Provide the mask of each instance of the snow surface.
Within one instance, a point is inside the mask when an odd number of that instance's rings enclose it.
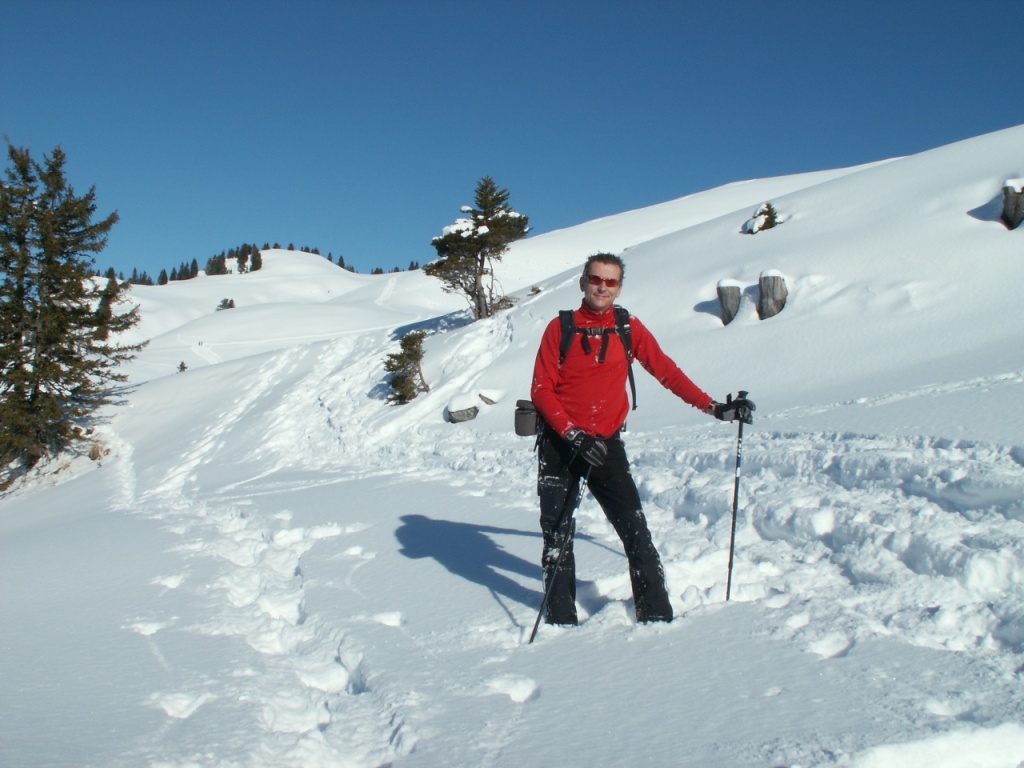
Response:
[[[153,340],[130,368],[131,384],[94,425],[104,457],[61,456],[17,484],[0,499],[0,766],[713,766],[998,767],[1024,764],[1024,418],[1023,231],[1008,232],[999,219],[1002,183],[1024,167],[1024,125],[905,158],[849,169],[741,183],[520,241],[506,255],[498,278],[520,298],[515,309],[472,324],[462,301],[419,272],[374,276],[353,275],[312,254],[266,251],[262,271],[132,290],[144,320],[131,337]],[[693,411],[638,371],[639,409],[631,417],[626,443],[679,617],[671,625],[635,626],[622,548],[591,498],[580,507],[577,552],[580,628],[542,627],[533,646],[526,643],[541,597],[533,445],[512,432],[515,399],[526,396],[540,331],[558,309],[577,306],[579,264],[597,249],[624,252],[628,268],[621,302],[642,318],[685,371],[717,398],[744,388],[757,403],[756,422],[745,430],[732,601],[724,602],[737,430]],[[424,371],[432,389],[405,407],[388,407],[384,359],[410,329],[428,330]],[[771,269],[786,277],[790,297],[781,315],[756,319],[757,277]],[[714,297],[721,280],[738,280],[745,295],[738,318],[724,328]],[[770,199],[787,223],[752,237],[738,233],[752,209]],[[456,426],[443,421],[449,403],[479,402],[479,418]],[[215,312],[222,298],[235,299],[237,309]]]

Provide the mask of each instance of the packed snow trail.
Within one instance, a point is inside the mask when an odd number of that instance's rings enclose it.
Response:
[[[533,458],[528,439],[491,436],[483,449],[455,425],[409,424],[401,439],[346,440],[354,430],[373,429],[352,399],[373,389],[374,373],[349,361],[354,343],[344,339],[265,356],[246,387],[232,393],[208,426],[196,428],[160,478],[152,478],[130,507],[176,533],[182,569],[153,578],[165,596],[184,592],[207,607],[178,613],[209,614],[209,620],[182,627],[172,611],[135,618],[126,624],[166,660],[165,639],[177,635],[241,640],[249,650],[232,652],[240,661],[216,671],[205,659],[193,669],[175,667],[179,686],[152,692],[149,704],[165,713],[177,747],[158,746],[167,766],[195,762],[213,723],[238,722],[218,739],[220,753],[210,765],[348,764],[499,765],[530,759],[520,741],[542,739],[552,690],[581,684],[561,675],[586,673],[559,653],[553,663],[524,646],[540,597]],[[999,711],[1020,711],[1024,697],[1018,693],[1022,543],[1019,449],[929,438],[771,432],[769,416],[746,433],[733,607],[723,605],[735,437],[727,424],[632,433],[627,438],[649,523],[661,550],[679,620],[668,628],[634,627],[628,578],[617,537],[589,497],[578,514],[581,628],[574,633],[543,626],[537,648],[574,644],[584,663],[597,663],[610,642],[634,642],[682,692],[680,706],[692,723],[701,685],[759,683],[765,701],[819,724],[821,745],[811,753],[801,738],[746,726],[742,740],[717,731],[715,751],[738,761],[793,759],[828,766],[876,742],[834,731],[813,702],[863,707],[869,678],[947,649],[961,653],[955,659],[926,661],[934,677],[903,688],[900,697],[934,724],[963,719],[999,727]],[[827,689],[805,690],[743,658],[745,644],[763,635],[790,654],[787,671],[822,662]],[[665,724],[645,703],[629,696],[636,734]],[[945,666],[980,685],[950,694]],[[603,748],[589,759],[625,765],[628,756]],[[417,583],[445,582],[444,594],[417,594]],[[726,661],[700,645],[734,644]],[[618,675],[586,683],[591,697]],[[371,507],[351,508],[344,499],[374,500]],[[424,497],[449,499],[442,508],[421,503]],[[594,745],[573,744],[581,760]],[[456,736],[445,723],[465,722]],[[884,717],[869,705],[865,718]]]
[[[410,747],[403,743],[402,722],[391,703],[377,696],[367,680],[360,651],[353,649],[345,632],[307,613],[302,557],[319,543],[342,537],[362,526],[331,523],[306,528],[292,524],[293,512],[283,508],[265,509],[205,476],[209,473],[228,480],[235,448],[252,458],[248,442],[253,436],[251,415],[266,411],[294,388],[294,377],[313,347],[270,354],[244,387],[233,389],[224,409],[196,428],[177,456],[171,451],[164,477],[149,479],[147,491],[125,501],[126,510],[156,520],[179,538],[180,571],[156,576],[151,583],[176,594],[173,603],[200,601],[189,613],[208,616],[205,621],[183,625],[155,603],[154,615],[133,619],[127,627],[141,635],[178,684],[173,690],[153,691],[149,703],[170,717],[166,736],[175,744],[172,752],[160,747],[164,765],[187,765],[201,755],[214,727],[222,749],[259,765],[366,766],[388,763]],[[162,646],[179,644],[181,634],[203,638],[238,638],[249,650],[234,649],[232,664],[214,672],[204,660],[194,668],[169,662],[173,655]],[[196,721],[187,728],[172,725],[176,721]],[[223,730],[226,717],[238,727]],[[223,757],[224,765],[238,757]],[[135,478],[125,484],[138,488]]]

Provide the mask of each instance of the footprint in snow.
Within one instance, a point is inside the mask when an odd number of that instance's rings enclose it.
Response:
[[[175,575],[157,577],[149,581],[151,585],[164,587],[169,590],[177,589],[179,587],[183,584],[187,577],[186,575],[180,574]]]
[[[403,622],[403,617],[401,613],[396,611],[390,612],[383,612],[375,614],[371,617],[373,621],[384,626],[395,627],[401,627]]]
[[[829,633],[823,637],[808,644],[809,650],[825,659],[838,657],[847,653],[853,647],[853,642],[843,634],[839,633]]]
[[[504,675],[491,679],[487,684],[488,693],[507,695],[514,703],[524,703],[533,699],[539,695],[539,687],[536,682],[531,679],[515,675]]]
[[[127,628],[142,636],[147,637],[151,636],[170,625],[166,623],[153,621],[137,621],[127,625]]]
[[[150,700],[169,716],[179,719],[187,719],[206,703],[216,698],[213,694],[207,693],[198,694],[175,693],[171,694],[155,694]]]

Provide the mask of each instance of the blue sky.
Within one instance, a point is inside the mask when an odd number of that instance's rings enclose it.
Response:
[[[68,156],[70,179],[80,192],[95,185],[101,215],[117,210],[121,218],[96,266],[157,273],[247,242],[317,247],[363,272],[425,263],[435,256],[429,241],[457,217],[485,174],[510,191],[512,206],[530,217],[535,234],[661,202],[734,181],[848,166],[913,153],[1024,122],[1024,102],[1018,78],[1024,7],[1022,0],[814,2],[724,2],[573,0],[311,2],[0,0],[5,31],[0,49],[0,132],[38,157],[60,144]]]

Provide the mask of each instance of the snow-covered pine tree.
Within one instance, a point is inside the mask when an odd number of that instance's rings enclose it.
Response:
[[[438,259],[426,265],[422,271],[441,280],[446,292],[461,294],[466,298],[476,319],[488,318],[498,309],[501,298],[494,273],[494,263],[501,260],[510,243],[525,236],[529,230],[528,217],[510,208],[508,191],[498,187],[491,177],[485,177],[478,182],[475,192],[475,207],[463,205],[462,212],[467,215],[444,229],[442,235],[433,239],[432,243],[438,254]]]

